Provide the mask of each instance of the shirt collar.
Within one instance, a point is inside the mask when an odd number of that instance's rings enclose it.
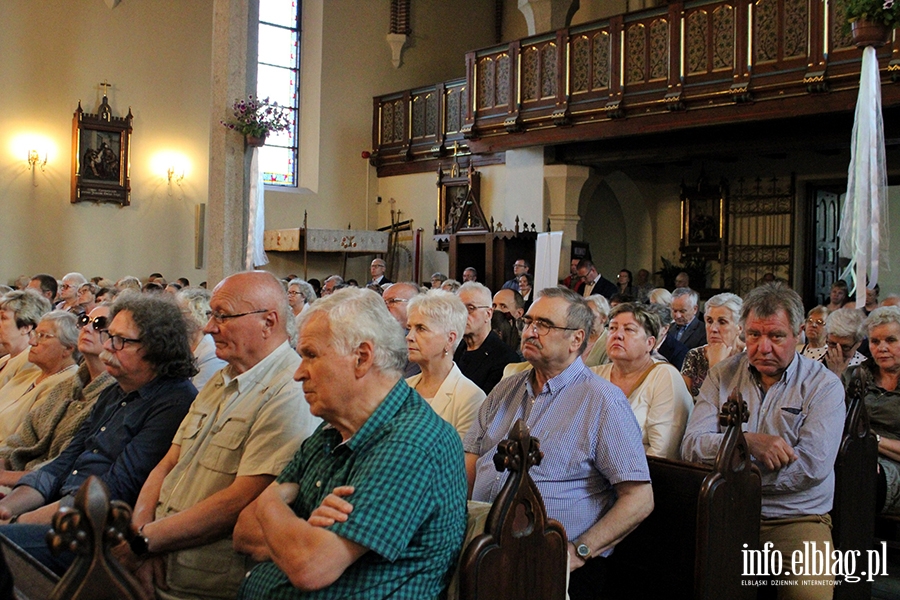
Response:
[[[229,365],[222,369],[223,385],[227,387],[234,381],[239,393],[244,393],[244,391],[257,384],[268,375],[269,368],[288,352],[294,352],[287,340],[267,356],[245,372],[235,375],[233,367]]]
[[[584,364],[580,355],[567,367],[560,373],[547,381],[545,384],[551,394],[555,394],[573,382],[588,369]],[[533,395],[539,395],[543,390],[533,390]],[[528,386],[531,387],[532,378],[528,377]]]
[[[372,439],[384,427],[389,424],[413,391],[401,377],[383,400],[360,428],[346,443],[351,451],[359,450]]]
[[[791,361],[779,379],[780,382],[785,382],[794,379],[799,367],[799,353],[795,350]],[[758,371],[750,362],[748,356],[744,353],[747,358],[747,367],[749,372],[753,378],[758,384],[761,383],[761,377]]]

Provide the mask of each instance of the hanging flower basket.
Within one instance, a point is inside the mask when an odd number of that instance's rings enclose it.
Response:
[[[246,145],[249,147],[263,147],[266,142],[267,135],[258,136],[249,134],[247,134],[245,140],[246,138]]]
[[[861,20],[852,21],[851,26],[852,39],[855,46],[861,49],[870,46],[877,48],[884,46],[887,42],[892,28],[885,24],[880,22],[859,19]]]

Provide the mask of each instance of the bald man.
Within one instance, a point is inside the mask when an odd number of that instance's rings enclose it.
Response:
[[[166,456],[151,473],[141,491],[134,511],[133,522],[138,531],[128,551],[122,550],[126,562],[131,563],[150,597],[170,600],[203,597],[236,597],[243,575],[255,564],[247,557],[233,552],[231,535],[239,513],[271,483],[320,421],[311,416],[300,385],[292,379],[301,359],[289,345],[289,332],[294,326],[293,315],[281,283],[269,273],[258,271],[234,274],[221,282],[212,293],[210,318],[204,329],[215,341],[217,357],[228,363],[204,386],[181,425]]]

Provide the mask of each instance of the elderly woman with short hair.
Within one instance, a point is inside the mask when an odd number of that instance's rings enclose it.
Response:
[[[798,345],[797,349],[802,355],[815,360],[819,360],[827,351],[825,324],[829,311],[825,306],[819,305],[809,310],[803,325],[803,329],[806,339],[804,344]]]
[[[826,341],[827,350],[819,360],[838,376],[842,376],[848,367],[853,367],[862,364],[867,358],[857,350],[865,337],[865,331],[864,327],[865,315],[857,309],[848,307],[832,311],[828,316],[825,323]]]
[[[612,363],[591,368],[594,372],[620,388],[627,398],[641,429],[646,454],[674,459],[680,458],[680,445],[693,404],[689,393],[677,369],[664,361],[658,362],[651,356],[659,329],[658,316],[643,306],[635,303],[623,303],[610,310],[607,343],[607,353]]]
[[[710,369],[723,360],[744,351],[744,345],[740,338],[741,328],[740,317],[743,301],[738,295],[723,292],[708,299],[705,306],[705,323],[707,344],[690,350],[685,357],[681,372],[685,382],[692,396],[696,398]]]
[[[299,317],[302,313],[306,311],[309,307],[317,298],[312,285],[302,279],[294,278],[288,284],[288,288],[287,292],[289,304],[295,317]]]
[[[96,284],[92,282],[87,282],[79,286],[76,295],[76,304],[79,308],[79,312],[83,314],[90,314],[97,305],[96,297],[100,290],[100,287]]]
[[[607,331],[606,326],[610,309],[609,301],[601,294],[593,294],[585,299],[594,317],[586,348],[582,355],[584,364],[589,367],[598,366],[609,362],[606,349]]]
[[[0,370],[0,388],[22,371],[28,371],[36,373],[38,369],[28,361],[28,352],[31,333],[35,328],[42,317],[52,309],[50,302],[43,296],[33,290],[28,289],[9,292],[0,298]]]
[[[477,385],[464,376],[453,360],[454,352],[461,341],[465,330],[468,314],[466,307],[456,294],[434,289],[426,294],[415,295],[409,302],[407,311],[409,332],[406,337],[410,361],[419,365],[422,372],[407,379],[407,383],[418,392],[439,415],[452,425],[463,439],[471,426],[486,395]]]
[[[215,343],[211,335],[204,332],[205,327],[209,320],[211,292],[202,288],[189,287],[183,289],[176,294],[176,299],[187,324],[190,348],[195,360],[195,365],[199,371],[190,379],[197,390],[201,390],[213,375],[228,363],[216,357],[216,350]]]
[[[862,380],[864,387],[864,400],[872,431],[875,435],[878,445],[877,511],[900,515],[900,307],[889,306],[874,309],[865,322],[872,359],[857,367],[848,369],[844,375],[845,384],[857,378]]]
[[[15,432],[33,406],[42,404],[54,386],[74,376],[77,369],[77,359],[81,357],[77,350],[78,338],[78,318],[71,312],[56,310],[44,315],[30,336],[28,359],[38,370],[28,370],[20,372],[6,383],[0,390],[0,444]]]

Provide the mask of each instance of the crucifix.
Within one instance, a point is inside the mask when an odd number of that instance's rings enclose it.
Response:
[[[106,97],[107,95],[108,89],[112,87],[112,85],[108,83],[106,79],[103,82],[99,83],[99,87],[104,88],[103,91],[103,96]]]

